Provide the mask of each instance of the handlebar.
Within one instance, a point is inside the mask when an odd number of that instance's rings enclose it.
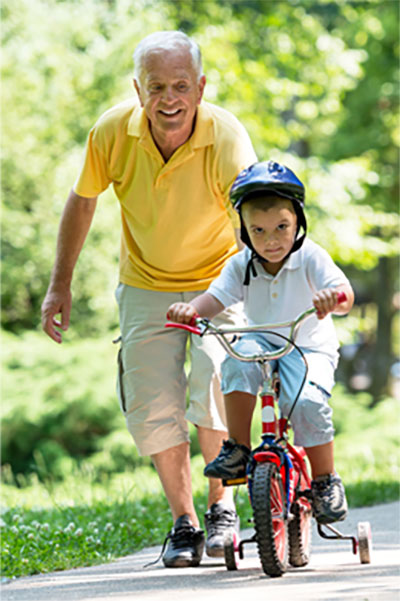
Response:
[[[299,328],[309,318],[316,313],[317,309],[313,306],[303,312],[293,320],[274,324],[265,324],[239,327],[235,326],[216,327],[209,319],[198,316],[194,316],[189,324],[185,324],[173,322],[167,322],[164,327],[171,328],[183,329],[193,334],[200,335],[214,335],[229,355],[234,358],[247,362],[252,362],[256,361],[261,362],[278,359],[290,353],[294,347]],[[290,331],[288,336],[282,337],[287,341],[284,345],[274,351],[268,351],[251,355],[244,355],[234,350],[233,345],[234,340],[228,341],[226,336],[244,333],[256,332],[261,333],[271,333],[271,329],[284,328],[290,327]],[[347,299],[345,292],[339,292],[337,300],[338,304],[344,303]]]

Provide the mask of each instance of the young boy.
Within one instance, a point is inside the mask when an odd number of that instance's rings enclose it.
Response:
[[[328,404],[338,358],[338,343],[330,313],[347,314],[353,305],[354,295],[350,283],[325,250],[305,237],[307,227],[304,210],[305,187],[290,169],[270,161],[255,164],[241,172],[233,184],[229,198],[241,217],[241,238],[247,247],[231,258],[219,276],[205,292],[189,303],[175,303],[168,309],[168,319],[186,324],[197,314],[211,319],[225,308],[242,300],[249,325],[289,321],[313,304],[318,312],[300,328],[296,343],[306,355],[309,370],[307,380],[291,417],[295,444],[304,447],[311,465],[314,516],[322,524],[345,519],[347,506],[343,484],[334,469],[334,453],[332,411]],[[229,440],[225,441],[219,454],[204,470],[205,476],[217,478],[235,478],[244,475],[250,452],[250,431],[253,412],[262,377],[260,365],[253,363],[241,362],[228,356],[222,364],[222,390],[224,394]],[[299,354],[295,350],[277,361],[281,380],[280,410],[287,416],[303,378],[305,367]],[[276,335],[256,334],[243,335],[237,344],[237,349],[248,355],[282,345]],[[346,300],[342,305],[337,303],[338,292],[345,292]],[[278,333],[287,334],[281,327]]]

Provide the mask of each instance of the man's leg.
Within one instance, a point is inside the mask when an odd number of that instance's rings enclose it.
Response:
[[[198,438],[202,454],[206,465],[218,455],[221,449],[223,441],[228,438],[227,432],[202,427],[198,427],[197,430]],[[223,502],[225,506],[234,509],[233,494],[232,487],[224,487],[221,480],[213,478],[209,478],[208,509],[215,503]]]
[[[183,443],[179,445],[155,454],[151,456],[152,460],[157,471],[171,510],[174,523],[182,515],[187,514],[196,528],[200,527],[194,506],[192,497],[191,476],[190,460],[189,443]]]
[[[200,563],[205,542],[204,532],[197,527],[198,521],[193,505],[191,487],[188,426],[185,418],[186,396],[186,378],[183,370],[187,338],[186,333],[179,331],[166,331],[163,326],[167,310],[171,303],[182,299],[181,294],[159,292],[137,289],[121,284],[117,290],[122,338],[119,363],[118,392],[121,406],[130,432],[141,455],[150,455],[156,468],[169,503],[174,521],[174,528],[167,534],[168,546],[163,556],[163,563],[169,567],[195,566]]]

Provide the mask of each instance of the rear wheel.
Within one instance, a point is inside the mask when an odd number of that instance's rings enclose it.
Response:
[[[279,577],[286,571],[288,564],[288,530],[285,515],[286,504],[282,481],[277,466],[272,463],[257,463],[254,471],[252,499],[257,546],[262,566],[265,573],[273,577]]]
[[[289,533],[289,564],[295,567],[301,567],[309,564],[311,545],[311,525],[312,511],[308,502],[303,503],[301,500],[294,503],[291,508],[292,517],[289,523],[288,531]]]

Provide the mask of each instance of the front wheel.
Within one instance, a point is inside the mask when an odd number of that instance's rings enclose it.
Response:
[[[279,577],[286,571],[288,564],[288,533],[286,513],[286,503],[282,480],[276,465],[272,463],[257,463],[254,471],[253,482],[252,499],[257,546],[259,555],[264,572],[268,575],[274,577]]]

